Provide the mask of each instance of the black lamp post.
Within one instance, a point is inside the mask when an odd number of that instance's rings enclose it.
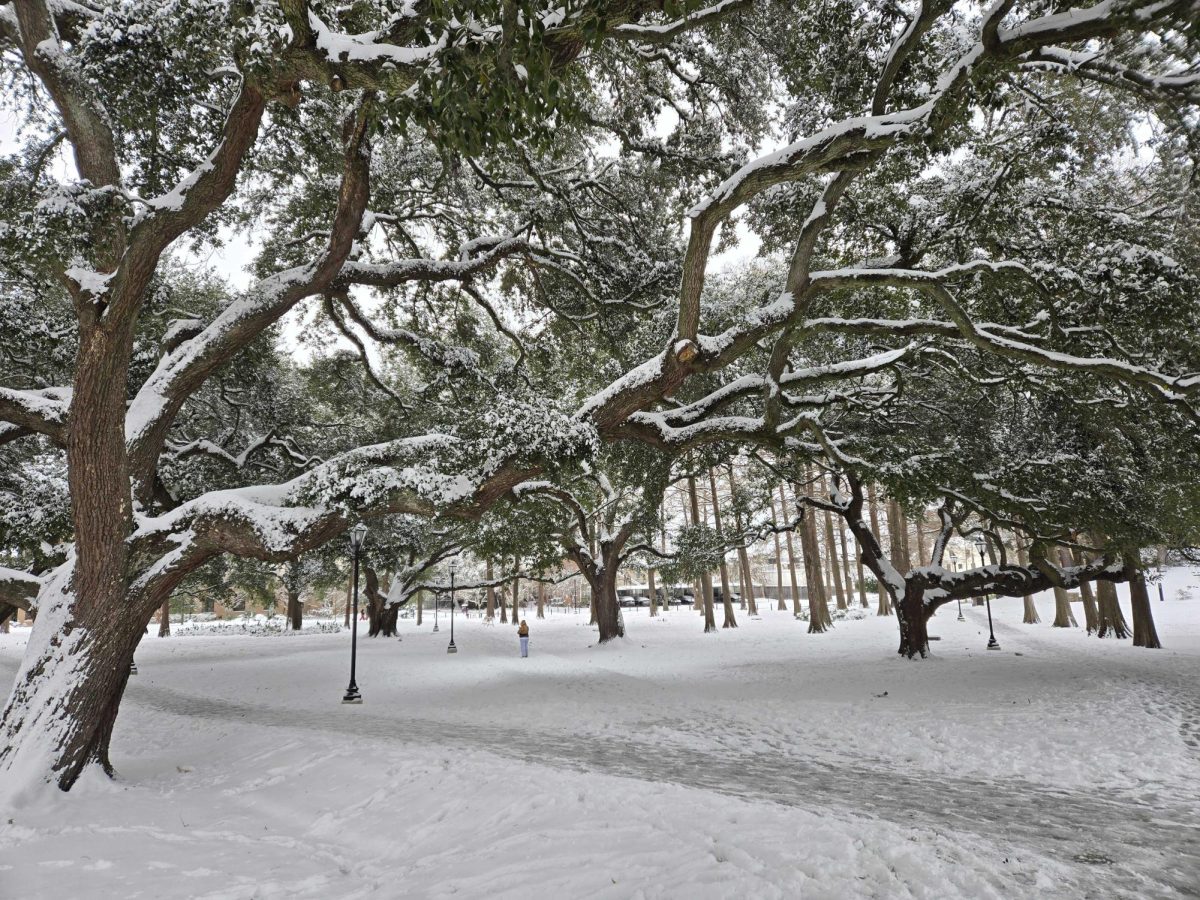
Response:
[[[352,551],[353,565],[353,604],[352,627],[352,643],[350,677],[349,685],[342,701],[344,703],[362,703],[362,698],[356,683],[356,646],[358,611],[359,562],[361,550],[368,529],[365,524],[359,523],[351,529],[350,539]]]
[[[447,654],[452,654],[457,653],[457,648],[454,639],[454,616],[456,603],[455,598],[455,578],[458,567],[458,560],[451,560],[448,567],[450,576],[451,610],[451,633],[450,642],[447,649]]]
[[[987,608],[987,612],[989,625],[989,640],[987,645],[987,649],[992,650],[999,650],[1000,646],[995,638],[990,607],[990,593],[985,593],[985,603]],[[975,540],[977,551],[979,555],[981,568],[984,564],[984,560],[983,553],[986,546],[986,540],[981,532],[975,536]]]
[[[962,613],[961,606],[961,597],[956,598],[958,611],[957,621],[965,621],[965,618]],[[951,552],[950,558],[953,571],[957,571],[958,556]]]
[[[439,633],[438,620],[438,612],[440,605],[440,591],[434,591],[435,617],[435,623],[432,630],[433,633]]]

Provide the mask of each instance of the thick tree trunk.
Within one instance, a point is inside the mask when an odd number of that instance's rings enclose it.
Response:
[[[874,483],[867,485],[868,500],[871,531],[878,544],[883,545],[879,523],[878,508]],[[877,616],[888,616],[892,613],[889,595],[882,581],[877,581],[878,597]]]
[[[1098,616],[1098,624],[1097,637],[1102,638],[1111,637],[1123,639],[1130,637],[1129,629],[1119,604],[1118,596],[1115,585],[1111,582],[1101,580],[1097,582]]]
[[[814,634],[824,633],[828,627],[827,620],[829,616],[816,536],[815,511],[810,507],[806,512],[802,526],[801,536],[807,583],[809,594],[809,622],[808,633]]]
[[[917,516],[914,520],[914,530],[916,539],[917,551],[917,566],[924,566],[928,562],[924,537],[924,515],[925,511],[923,507],[918,510]]]
[[[1023,624],[1036,624],[1040,623],[1040,617],[1033,599],[1030,595],[1023,596]]]
[[[652,619],[658,615],[658,607],[657,590],[655,569],[647,568],[647,579],[649,594],[649,615]]]
[[[586,576],[592,593],[591,605],[594,621],[599,633],[599,642],[604,643],[619,637],[625,637],[616,592],[616,568],[606,566]]]
[[[907,582],[898,613],[900,620],[900,642],[898,653],[911,659],[919,655],[924,659],[929,653],[929,646],[926,615],[923,602],[923,589],[911,582]]]
[[[423,620],[423,611],[425,595],[425,591],[419,591],[415,597],[417,605],[416,610],[416,626],[421,627]]]
[[[66,456],[74,542],[71,560],[59,568],[39,594],[38,615],[14,687],[0,719],[0,790],[17,791],[33,780],[53,780],[66,791],[89,763],[98,763],[109,772],[108,745],[135,649],[153,612],[166,597],[157,595],[147,608],[130,608],[128,538],[132,530],[130,471],[125,439],[127,376],[135,322],[133,315],[105,320],[96,305],[81,311]]]
[[[1071,608],[1068,592],[1063,588],[1056,586],[1053,589],[1055,600],[1055,619],[1052,623],[1053,627],[1077,627],[1077,623]],[[1059,548],[1059,565],[1069,565],[1070,561],[1063,548]]]
[[[366,585],[365,596],[359,599],[364,601],[368,620],[368,637],[376,637],[384,634],[384,617],[386,597],[379,591],[379,580],[376,571],[370,567],[365,567]]]
[[[67,791],[90,763],[95,763],[111,774],[108,746],[136,647],[158,602],[138,610],[127,605],[101,622],[92,618],[103,611],[97,604],[81,604],[72,586],[74,558],[52,575],[39,595],[39,610],[17,678],[0,721],[0,805],[49,781]]]
[[[1052,623],[1053,627],[1077,627],[1077,623],[1071,609],[1069,597],[1066,590],[1056,586],[1053,590],[1055,601],[1055,617]]]
[[[1079,588],[1082,600],[1082,604],[1084,612],[1086,632],[1091,635],[1097,629],[1098,615],[1093,589],[1091,584],[1087,582],[1081,582]]]
[[[384,637],[395,637],[398,633],[398,618],[401,607],[398,603],[393,605],[384,607],[380,616],[380,634]]]
[[[170,602],[169,597],[163,601],[159,611],[160,617],[158,636],[160,638],[170,636],[171,632],[170,621]]]
[[[538,585],[536,614],[536,619],[545,619],[545,608],[546,590],[544,582],[539,582]]]
[[[1161,648],[1152,613],[1152,608],[1146,583],[1144,573],[1139,566],[1139,561],[1135,554],[1126,557],[1126,570],[1130,591],[1133,626],[1133,646],[1155,649]]]
[[[287,614],[291,630],[296,631],[301,631],[303,627],[303,607],[300,601],[300,594],[296,591],[289,591],[287,594]]]
[[[512,625],[519,626],[520,619],[519,610],[519,590],[520,578],[514,578],[512,586]],[[515,568],[520,562],[515,560],[514,564]]]

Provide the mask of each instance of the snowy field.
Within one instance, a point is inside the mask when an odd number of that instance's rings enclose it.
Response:
[[[994,604],[1001,652],[987,652],[984,608],[965,608],[966,624],[947,607],[932,622],[935,658],[920,663],[897,659],[893,618],[842,622],[830,635],[810,636],[789,614],[767,611],[734,631],[704,636],[696,613],[673,611],[657,622],[627,609],[628,640],[599,649],[583,616],[557,613],[532,625],[531,657],[520,660],[513,627],[456,619],[457,657],[444,653],[449,634],[402,619],[402,640],[359,640],[360,707],[341,705],[349,658],[349,634],[144,638],[114,739],[115,783],[96,777],[0,817],[0,898],[689,898],[1200,897],[1200,572],[1175,569],[1154,611],[1165,650],[1152,652],[1050,626],[1053,598],[1040,598],[1041,626],[1020,625],[1020,600]],[[0,636],[0,678],[12,679],[27,633]]]

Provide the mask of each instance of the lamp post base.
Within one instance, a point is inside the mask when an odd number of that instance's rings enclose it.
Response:
[[[440,631],[436,623],[432,629],[432,633],[437,633]]]
[[[454,654],[458,652],[457,648],[453,641],[449,645],[447,649],[447,654]]]
[[[342,703],[347,704],[360,704],[363,702],[362,697],[356,685],[352,684],[347,690],[342,700]]]
[[[998,642],[993,638],[991,638],[988,643],[987,648],[989,650],[1000,650],[1001,648]]]
[[[138,668],[135,661],[131,661],[130,668],[130,675],[138,675]]]

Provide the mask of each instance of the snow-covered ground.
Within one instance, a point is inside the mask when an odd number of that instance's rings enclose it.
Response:
[[[813,637],[788,614],[769,610],[734,631],[704,636],[695,613],[675,610],[657,622],[627,609],[628,640],[597,648],[584,616],[558,613],[532,624],[531,657],[520,660],[513,627],[456,619],[457,657],[444,653],[449,634],[402,619],[402,641],[359,639],[359,671],[364,705],[343,707],[350,634],[144,639],[114,739],[115,782],[91,776],[67,796],[51,790],[38,803],[0,816],[0,898],[572,898],[1123,897],[1200,896],[1200,571],[1169,571],[1165,602],[1153,604],[1165,650],[1147,651],[1069,630],[1020,625],[1020,601],[994,603],[1001,652],[987,652],[985,609],[943,610],[933,622],[935,659],[912,662],[895,657],[895,620],[870,617]],[[11,679],[27,634],[0,635],[0,678]],[[1052,618],[1052,598],[1039,602],[1045,624]]]

